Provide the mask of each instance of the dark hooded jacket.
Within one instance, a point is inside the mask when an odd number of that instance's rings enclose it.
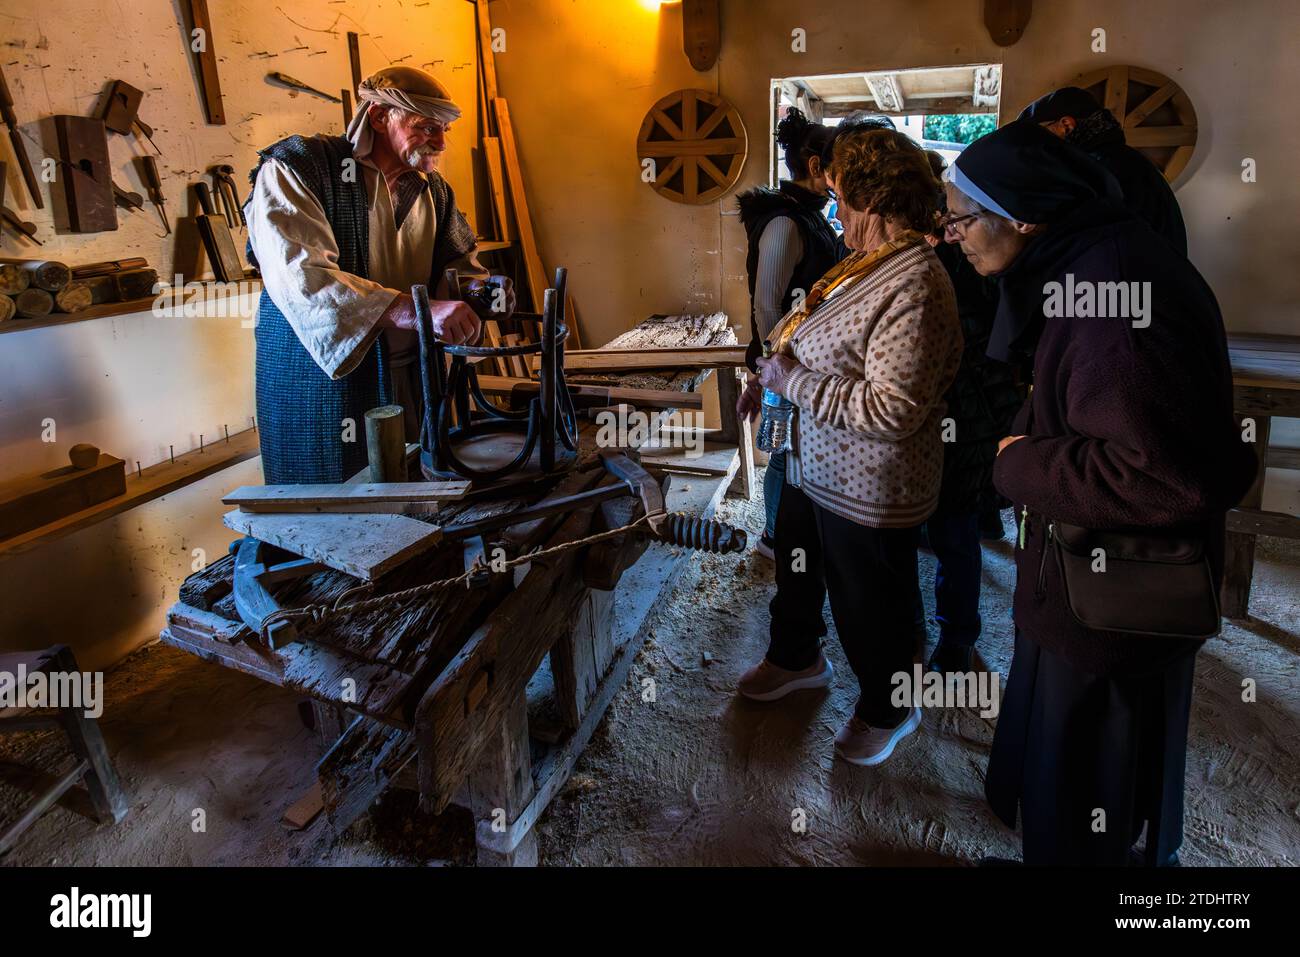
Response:
[[[1075,87],[1067,87],[1041,97],[1023,111],[1019,118],[1039,123],[1050,122],[1069,115],[1076,120],[1076,128],[1065,140],[1101,163],[1118,181],[1125,206],[1148,225],[1182,255],[1187,256],[1186,230],[1178,202],[1170,185],[1158,168],[1139,151],[1127,145],[1123,129],[1113,115],[1086,92]]]
[[[804,254],[795,269],[783,297],[782,312],[789,312],[796,289],[809,290],[840,258],[836,234],[822,212],[828,199],[785,179],[777,190],[766,187],[757,187],[740,194],[737,199],[741,222],[747,233],[748,247],[746,266],[751,303],[751,336],[746,355],[746,363],[752,373],[757,371],[755,360],[761,355],[763,337],[757,327],[753,306],[753,298],[756,286],[760,239],[768,224],[778,217],[787,216],[795,222],[803,242]]]
[[[1197,645],[1194,641],[1137,637],[1085,628],[1068,611],[1057,564],[1049,558],[1045,529],[1049,519],[1100,530],[1171,529],[1204,535],[1217,588],[1223,570],[1225,513],[1237,504],[1255,477],[1255,458],[1233,419],[1231,373],[1222,318],[1213,292],[1189,261],[1155,236],[1149,226],[1103,198],[1084,202],[1061,216],[1000,275],[1000,312],[1036,313],[1039,322],[1023,326],[1036,340],[1033,362],[1034,391],[1011,429],[1024,437],[1004,449],[993,468],[996,487],[1015,503],[1018,521],[1026,508],[1024,547],[1018,549],[1014,617],[1019,630],[1083,670],[1103,674],[1158,666]],[[1147,318],[1043,318],[1046,283],[1146,282]]]

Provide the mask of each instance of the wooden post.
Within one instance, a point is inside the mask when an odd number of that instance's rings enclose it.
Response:
[[[718,433],[719,441],[736,444],[740,455],[740,465],[728,493],[742,496],[747,499],[752,498],[755,490],[754,461],[754,448],[751,421],[747,418],[741,421],[735,412],[740,393],[740,385],[737,379],[737,370],[733,368],[717,368],[716,375],[718,386],[721,427]]]
[[[371,481],[377,483],[407,481],[404,424],[404,408],[398,405],[386,405],[365,412],[365,426],[368,462],[370,467]]]
[[[527,722],[527,696],[522,690],[506,712],[487,745],[483,760],[471,776],[469,788],[472,811],[478,828],[503,830],[513,823],[528,806],[534,793]],[[536,833],[530,828],[513,850],[505,853],[479,847],[476,863],[480,866],[536,866],[538,858]]]
[[[1224,576],[1220,592],[1221,611],[1224,618],[1249,618],[1248,610],[1256,543],[1256,535],[1230,531],[1225,534],[1225,557]],[[1256,421],[1255,448],[1258,464],[1256,479],[1239,504],[1241,508],[1258,509],[1261,505],[1266,470],[1265,465],[1271,429],[1271,416],[1256,413],[1251,416]],[[1239,429],[1244,417],[1237,416]]]

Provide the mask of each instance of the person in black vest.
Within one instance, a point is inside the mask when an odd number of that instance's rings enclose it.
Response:
[[[997,511],[1010,505],[993,488],[992,476],[998,441],[1005,436],[1024,399],[1012,367],[985,354],[998,302],[997,281],[979,275],[955,246],[944,242],[942,219],[928,239],[953,283],[964,343],[961,364],[944,400],[947,404],[942,479],[939,508],[925,523],[925,540],[936,557],[935,614],[940,639],[928,663],[931,671],[964,674],[975,670],[974,649],[983,627],[979,609],[982,572],[981,529],[1001,520]],[[937,182],[947,167],[940,153],[926,151]],[[940,213],[947,215],[946,197],[941,191]]]
[[[990,346],[992,355],[1033,354],[1033,392],[1000,446],[994,469],[995,487],[1016,504],[1015,650],[986,775],[986,795],[996,814],[1011,828],[1021,818],[1024,864],[1126,865],[1145,826],[1143,864],[1173,865],[1182,839],[1184,775],[1195,658],[1205,636],[1218,629],[1216,597],[1224,563],[1225,516],[1254,480],[1255,457],[1233,419],[1231,374],[1221,313],[1211,289],[1190,262],[1121,205],[1116,182],[1099,163],[1029,121],[1015,121],[971,144],[945,173],[948,203],[947,234],[981,275],[997,275],[1001,294]],[[1066,555],[1066,535],[1073,553],[1081,534],[1085,542],[1083,567]],[[1188,609],[1207,609],[1192,622]]]
[[[1139,151],[1127,145],[1122,127],[1109,110],[1104,109],[1090,93],[1077,87],[1064,87],[1043,96],[1029,105],[1018,118],[1031,120],[1098,160],[1118,181],[1125,205],[1183,256],[1187,255],[1186,231],[1178,201],[1163,174]]]
[[[263,285],[256,327],[256,402],[264,475],[267,483],[340,483],[366,465],[363,414],[378,405],[399,404],[405,412],[406,441],[417,441],[423,416],[412,284],[429,285],[434,334],[453,344],[476,341],[482,328],[478,314],[444,287],[444,270],[453,267],[468,284],[458,292],[470,295],[490,277],[475,257],[476,237],[456,204],[452,189],[437,171],[450,126],[461,113],[445,87],[432,76],[411,67],[388,67],[363,82],[357,92],[359,108],[345,136],[291,136],[260,151],[247,210],[250,261],[261,270]],[[513,291],[506,277],[493,277],[488,299],[495,318],[507,318],[513,309]]]
[[[821,154],[832,135],[831,128],[810,122],[799,110],[793,108],[777,126],[777,141],[785,150],[785,162],[791,178],[780,182],[778,190],[759,186],[738,195],[740,218],[748,237],[747,273],[751,300],[751,336],[746,358],[751,373],[757,373],[756,359],[761,355],[762,343],[779,321],[839,259],[836,235],[823,213],[830,196]],[[787,462],[784,453],[772,454],[764,479],[765,529],[755,549],[771,561],[776,515]]]

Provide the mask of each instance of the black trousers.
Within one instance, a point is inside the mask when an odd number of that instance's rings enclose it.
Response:
[[[918,528],[871,528],[836,515],[813,503],[801,489],[787,483],[782,490],[775,529],[776,594],[771,603],[770,643],[766,658],[773,664],[793,671],[808,667],[817,659],[821,638],[828,632],[821,611],[828,595],[840,642],[861,689],[856,711],[858,718],[877,728],[895,728],[906,716],[909,708],[892,706],[893,677],[897,672],[912,673],[918,587],[917,556]]]
[[[1181,654],[1165,665],[1140,674],[1101,676],[1082,671],[1018,631],[1012,664],[997,723],[985,784],[986,795],[993,810],[1010,827],[1015,827],[1018,810],[1023,832],[1023,860],[1026,865],[1124,866],[1145,824],[1144,864],[1157,867],[1171,862],[1182,841],[1186,752],[1196,650]]]

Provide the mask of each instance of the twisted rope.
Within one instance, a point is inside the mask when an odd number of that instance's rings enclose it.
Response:
[[[345,604],[344,600],[355,594],[373,590],[373,585],[369,583],[347,590],[331,605],[315,603],[293,609],[279,609],[266,615],[259,624],[259,634],[264,644],[269,644],[268,628],[278,621],[306,622],[315,627],[342,616],[367,612],[432,594],[462,583],[468,585],[471,580],[482,573],[503,574],[517,566],[526,564],[623,535],[648,522],[650,515],[644,515],[632,523],[548,548],[527,552],[496,567],[483,561],[483,555],[477,556],[471,567],[459,576],[422,584],[387,594]]]

